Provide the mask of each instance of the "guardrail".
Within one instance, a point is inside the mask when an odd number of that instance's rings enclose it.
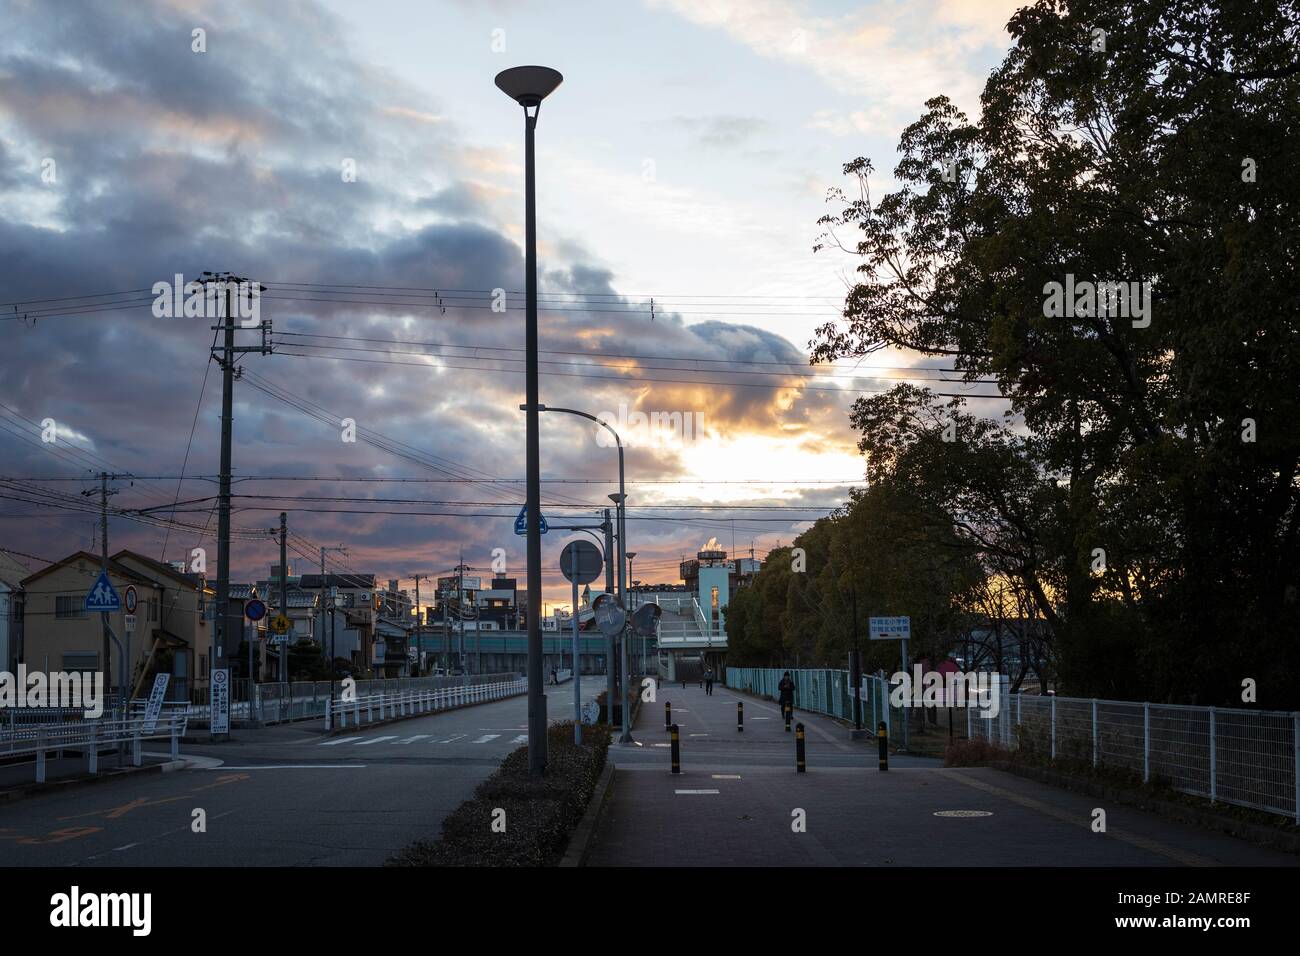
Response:
[[[0,740],[0,758],[35,756],[36,782],[43,783],[46,779],[46,759],[48,753],[84,749],[88,757],[90,774],[98,773],[99,750],[126,744],[131,744],[133,766],[140,766],[142,762],[140,745],[142,740],[170,738],[171,759],[179,757],[179,741],[186,729],[187,715],[179,710],[171,714],[161,715],[152,722],[140,717],[121,719],[88,719],[75,722],[21,726]]]
[[[431,713],[517,696],[527,691],[527,679],[484,684],[460,685],[437,690],[415,690],[392,694],[382,693],[355,697],[349,700],[340,698],[327,700],[325,712],[325,730],[329,731],[350,726],[357,727],[380,720]]]
[[[342,681],[313,681],[315,682],[267,683],[254,685],[251,706],[249,700],[231,700],[230,707],[231,720],[254,720],[261,724],[271,724],[293,720],[323,717],[332,694],[337,695]],[[354,690],[359,697],[381,694],[413,693],[419,691],[438,690],[492,683],[515,679],[517,675],[512,673],[413,678],[370,679],[356,680]],[[208,702],[190,704],[191,719],[206,724],[210,718]]]

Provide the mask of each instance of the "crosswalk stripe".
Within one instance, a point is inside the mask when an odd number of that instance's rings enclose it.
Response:
[[[528,741],[528,734],[521,734],[513,739],[511,742],[517,744],[524,743]]]
[[[319,743],[322,746],[332,746],[363,739],[362,737],[351,736],[353,737],[343,737]]]
[[[425,734],[417,734],[410,737],[400,740],[399,743],[404,744],[410,744],[420,739],[426,738],[431,735]]]
[[[430,742],[444,744],[454,742],[467,736],[466,734],[456,734],[444,740],[434,740]]]
[[[486,743],[500,736],[499,734],[485,734],[472,742],[476,744]]]
[[[362,741],[356,745],[360,746],[369,745],[389,740],[397,739],[397,735],[389,735],[385,736],[381,736]]]

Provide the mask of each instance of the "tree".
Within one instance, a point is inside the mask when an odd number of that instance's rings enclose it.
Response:
[[[968,382],[995,386],[1010,408],[1002,420],[971,416],[907,385],[857,403],[853,412],[871,475],[913,482],[926,506],[946,515],[991,574],[998,567],[1021,585],[1052,632],[1062,687],[1073,694],[1112,693],[1188,702],[1239,704],[1240,680],[1265,675],[1272,707],[1300,700],[1300,286],[1300,54],[1300,14],[1295,3],[1041,2],[1011,18],[1012,49],[984,87],[981,117],[973,123],[941,95],[901,136],[897,191],[873,202],[865,157],[844,165],[859,192],[824,220],[825,240],[862,259],[843,317],[819,329],[811,347],[818,362],[894,348],[951,361]],[[956,421],[958,439],[944,442],[943,427]],[[851,246],[838,238],[848,228],[859,232]]]

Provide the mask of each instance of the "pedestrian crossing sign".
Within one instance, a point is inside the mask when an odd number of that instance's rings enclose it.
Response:
[[[120,610],[121,606],[120,600],[116,591],[113,587],[105,570],[101,570],[97,579],[87,594],[85,600],[85,610],[89,612],[116,612]]]

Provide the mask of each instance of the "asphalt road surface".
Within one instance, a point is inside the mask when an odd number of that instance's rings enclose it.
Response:
[[[0,866],[376,866],[412,840],[437,837],[442,819],[495,770],[510,751],[527,743],[526,696],[325,736],[318,721],[237,732],[229,744],[183,746],[190,768],[167,773],[138,774],[57,794],[43,794],[0,805]],[[551,720],[565,720],[572,711],[572,684],[547,688]],[[604,688],[603,679],[583,680],[586,700]],[[194,832],[197,809],[206,817],[206,832]]]

